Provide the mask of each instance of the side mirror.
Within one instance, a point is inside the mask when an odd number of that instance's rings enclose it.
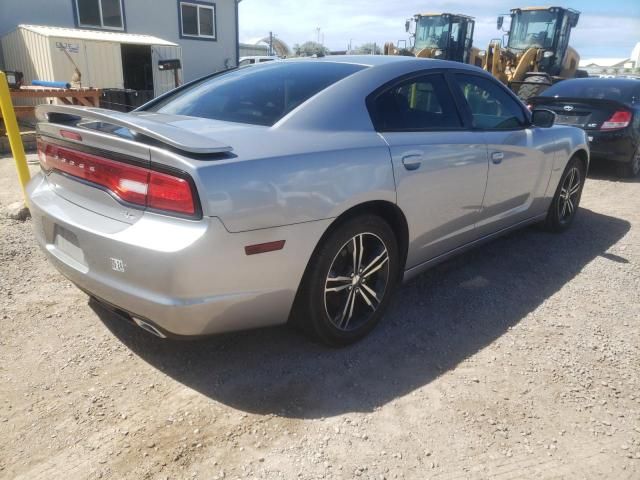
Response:
[[[570,19],[570,24],[571,28],[576,28],[578,24],[579,16],[580,15],[573,15]]]
[[[405,23],[405,29],[407,33],[408,33],[410,29],[411,22],[408,18]]]
[[[499,31],[502,27],[504,22],[504,15],[503,17],[502,15],[497,18],[497,28]]]
[[[553,111],[546,109],[534,109],[532,113],[532,124],[537,127],[544,128],[549,128],[553,126],[555,122],[556,115]]]

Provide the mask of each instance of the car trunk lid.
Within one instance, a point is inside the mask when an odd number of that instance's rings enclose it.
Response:
[[[536,108],[545,108],[556,112],[556,124],[575,126],[587,130],[593,130],[608,129],[607,126],[611,124],[611,120],[617,112],[628,112],[622,116],[631,115],[631,111],[625,104],[613,100],[601,99],[590,99],[563,97],[546,97],[540,96],[529,100],[530,104]]]
[[[158,148],[176,153],[181,158],[213,159],[229,154],[231,147],[204,135],[198,134],[157,118],[157,114],[127,114],[100,109],[46,105],[38,107],[38,148],[40,161],[52,190],[67,200],[99,214],[131,224],[140,219],[144,211],[151,210],[194,219],[202,214],[193,178],[187,173],[167,164],[162,164],[162,155],[155,155],[152,162],[152,150]]]

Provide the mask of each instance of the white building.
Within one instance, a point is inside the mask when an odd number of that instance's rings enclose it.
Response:
[[[613,58],[589,58],[580,60],[580,69],[586,70],[591,75],[608,74],[631,73],[636,69],[640,68],[640,42],[638,42],[633,49],[630,56],[623,58],[619,57]]]

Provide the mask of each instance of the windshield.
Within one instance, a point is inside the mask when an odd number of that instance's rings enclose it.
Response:
[[[523,50],[531,47],[546,48],[551,48],[553,45],[554,37],[556,32],[557,14],[544,10],[536,10],[532,11],[524,11],[513,15],[508,44],[510,48]]]
[[[562,97],[592,99],[600,99],[613,100],[629,104],[633,103],[640,102],[640,80],[621,80],[613,79],[609,80],[591,79],[574,79],[560,82],[550,87],[543,92],[541,96],[548,97]]]
[[[449,35],[449,23],[448,19],[441,16],[430,16],[426,17],[422,16],[418,21],[416,27],[416,31],[415,48],[418,50],[425,48],[446,48]]]
[[[359,65],[344,63],[304,61],[300,62],[268,62],[254,67],[237,69],[197,83],[163,100],[148,110],[160,113],[191,116],[233,122],[271,126],[309,98],[338,81],[366,67]]]

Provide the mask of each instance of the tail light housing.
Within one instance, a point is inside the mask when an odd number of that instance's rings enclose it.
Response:
[[[38,154],[41,167],[47,172],[55,170],[85,181],[106,190],[121,201],[138,206],[180,216],[195,217],[200,214],[194,188],[188,176],[155,169],[111,159],[103,156],[52,143],[38,138]]]
[[[626,128],[630,124],[632,117],[632,112],[625,110],[618,110],[607,120],[601,125],[600,130],[612,130]]]

